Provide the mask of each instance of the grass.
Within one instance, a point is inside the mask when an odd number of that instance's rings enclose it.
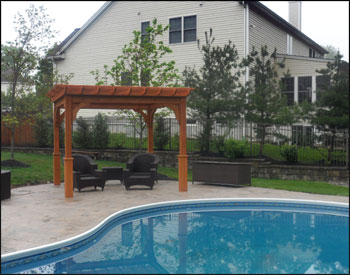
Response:
[[[52,155],[47,155],[27,153],[15,153],[15,159],[31,166],[30,167],[24,168],[2,167],[2,169],[9,170],[11,171],[11,184],[16,186],[40,183],[52,182],[53,172],[53,167]],[[257,187],[276,189],[309,193],[318,194],[334,195],[349,196],[349,188],[344,186],[337,186],[323,182],[292,180],[264,179],[254,178],[252,180],[252,186]],[[171,178],[178,179],[178,172],[177,168],[170,168],[159,166],[158,172]],[[103,160],[97,160],[98,168],[101,169],[104,167],[115,166],[120,166],[125,168],[125,163]],[[5,160],[10,158],[10,152],[1,152],[1,160]],[[188,172],[188,181],[192,181],[192,174],[190,169]],[[61,179],[63,179],[63,163],[61,166]]]
[[[332,195],[349,196],[349,188],[345,186],[340,186],[334,185],[324,182],[311,181],[295,180],[286,180],[272,179],[252,178],[252,186],[257,187],[276,189],[301,192],[316,194]]]

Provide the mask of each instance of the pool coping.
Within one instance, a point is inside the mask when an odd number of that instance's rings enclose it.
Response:
[[[153,203],[132,207],[118,211],[107,217],[98,224],[89,230],[70,238],[49,244],[14,252],[1,255],[2,266],[6,262],[13,261],[17,259],[30,256],[35,251],[36,254],[44,253],[50,251],[77,243],[88,238],[96,233],[109,223],[118,217],[123,216],[136,211],[140,211],[160,207],[174,206],[179,204],[183,205],[198,204],[211,203],[215,202],[222,203],[226,202],[230,203],[237,202],[256,202],[277,203],[306,204],[315,204],[325,206],[331,206],[345,208],[349,209],[349,204],[347,203],[334,202],[314,200],[283,199],[276,198],[210,198],[206,199],[201,199],[179,200]]]

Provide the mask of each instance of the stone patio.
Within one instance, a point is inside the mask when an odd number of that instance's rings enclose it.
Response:
[[[349,203],[349,198],[344,196],[319,195],[304,193],[253,187],[231,187],[188,183],[188,192],[178,192],[178,181],[164,181],[160,180],[151,191],[148,188],[126,191],[119,181],[108,181],[103,192],[89,188],[83,189],[81,193],[74,191],[74,198],[64,198],[64,184],[55,187],[52,183],[33,186],[28,186],[11,189],[11,199],[1,201],[1,254],[5,254],[55,242],[80,234],[90,229],[112,214],[123,209],[140,205],[158,202],[178,200],[213,198],[278,198],[314,200]]]

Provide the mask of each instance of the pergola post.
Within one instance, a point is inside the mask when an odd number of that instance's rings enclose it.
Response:
[[[154,114],[156,110],[154,109],[148,109],[147,114],[146,122],[148,130],[148,152],[150,153],[154,153],[154,134],[153,127],[154,123],[153,122]]]
[[[72,99],[70,96],[66,96],[64,106],[65,104],[65,147],[64,170],[65,192],[65,197],[73,197],[73,169],[72,146],[72,112],[73,114],[72,105]]]
[[[55,107],[54,108],[53,120],[54,128],[54,143],[53,162],[53,173],[54,185],[60,185],[60,154],[59,145],[60,141],[59,139],[60,119],[59,121],[60,109]]]
[[[188,182],[187,183],[188,169],[188,157],[187,153],[186,136],[186,99],[181,97],[181,101],[179,107],[179,122],[180,126],[179,147],[178,163],[179,187],[179,192],[187,192]]]

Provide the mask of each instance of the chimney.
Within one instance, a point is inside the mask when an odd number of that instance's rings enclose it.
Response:
[[[289,23],[299,30],[300,32],[301,30],[301,1],[288,1],[289,3]]]

